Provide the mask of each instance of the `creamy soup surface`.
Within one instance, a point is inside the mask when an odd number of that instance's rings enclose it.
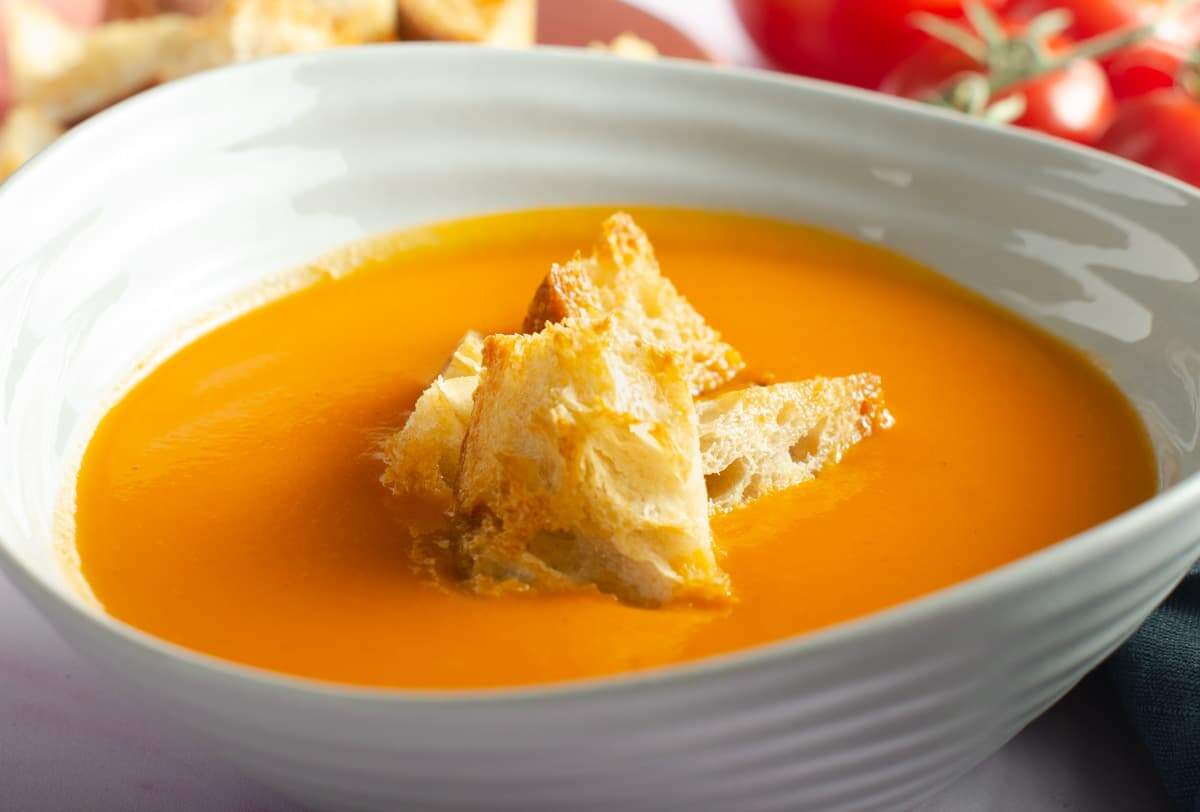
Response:
[[[597,592],[479,597],[432,583],[411,566],[411,524],[428,519],[379,485],[382,463],[372,454],[382,433],[398,425],[464,331],[516,331],[532,292],[550,265],[592,245],[608,208],[525,212],[460,221],[398,234],[383,257],[244,314],[191,343],[143,378],[101,421],[82,462],[77,484],[75,539],[85,580],[108,612],[138,628],[199,651],[273,670],[338,682],[430,689],[512,686],[593,677],[693,660],[785,638],[894,605],[989,570],[1098,523],[1150,497],[1157,487],[1151,449],[1137,415],[1112,383],[1077,352],[932,272],[893,253],[812,228],[732,215],[661,209],[631,209],[653,240],[665,274],[748,360],[747,380],[768,372],[780,381],[867,371],[881,374],[895,426],[862,442],[816,480],[714,520],[714,533],[737,600],[728,608],[635,609]]]

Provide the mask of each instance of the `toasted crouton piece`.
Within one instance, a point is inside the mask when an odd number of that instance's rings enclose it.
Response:
[[[341,38],[349,42],[375,42],[394,39],[398,21],[397,0],[316,0],[317,4],[331,13]]]
[[[811,480],[829,465],[837,464],[848,449],[877,430],[889,428],[893,419],[883,405],[881,383],[877,376],[865,374],[841,378],[816,378],[798,382],[751,387],[698,401],[699,433],[710,513],[717,514],[745,506],[760,497]],[[404,428],[384,441],[383,456],[387,466],[382,481],[396,493],[420,497],[448,510],[459,474],[460,452],[478,380],[480,341],[468,347],[461,344],[447,369],[422,395]],[[457,365],[457,358],[466,355],[466,364]]]
[[[449,379],[473,376],[477,377],[482,370],[483,356],[483,337],[475,331],[468,331],[458,343],[440,374],[444,378]]]
[[[179,10],[168,8],[166,4],[158,0],[108,0],[104,12],[104,19],[108,21],[144,18]]]
[[[520,48],[532,46],[536,40],[536,0],[396,0],[398,16],[398,32],[403,39],[440,40],[483,43],[503,47]]]
[[[745,365],[739,353],[720,336],[662,274],[648,238],[628,214],[618,212],[604,223],[605,246],[588,258],[578,255],[564,265],[554,266],[535,294],[524,323],[525,332],[534,332],[567,318],[596,319],[611,315],[618,328],[641,340],[651,342],[682,358],[692,394],[707,392],[727,382]]]
[[[716,562],[711,537],[694,405],[682,367],[660,348],[630,338],[607,319],[581,325],[570,320],[533,335],[494,335],[484,342],[484,366],[462,452],[454,512],[460,528],[454,546],[460,568],[477,590],[507,581],[548,590],[568,584],[593,584],[631,604],[654,606],[678,599],[718,600],[728,595],[728,579]]]
[[[403,428],[386,439],[381,451],[386,467],[381,479],[384,485],[398,495],[420,498],[446,510],[452,506],[454,490],[458,475],[460,451],[471,414],[473,397],[479,378],[483,341],[473,330],[461,339],[442,372],[421,394]]]
[[[10,110],[0,129],[0,181],[14,172],[26,161],[62,134],[62,128],[49,119],[37,108],[26,106],[19,106]]]
[[[89,31],[76,31],[26,0],[15,0],[8,9],[9,57],[13,96],[18,104],[38,108],[47,119],[66,128],[91,115],[163,80],[165,67],[191,47],[193,19],[180,15],[163,15],[150,18],[107,23]]]
[[[815,378],[799,382],[750,387],[722,394],[697,403],[703,464],[709,500],[714,514],[742,507],[760,497],[813,479],[826,465],[835,464],[849,448],[877,430],[890,427],[892,419],[884,406],[881,379],[869,373],[839,378]]]
[[[18,104],[26,101],[27,86],[56,77],[80,59],[88,33],[66,23],[45,4],[34,0],[8,0],[0,5],[0,30],[4,34],[9,80],[13,97]]]
[[[13,94],[19,103],[38,107],[51,120],[66,128],[149,87],[199,71],[263,57],[332,47],[387,36],[394,25],[394,6],[385,0],[225,0],[201,18],[174,13],[109,22],[87,31],[76,31],[27,0],[13,0],[7,18]]]
[[[655,45],[631,32],[624,32],[607,43],[600,41],[593,41],[588,44],[588,48],[595,51],[606,52],[619,57],[645,61],[657,59],[659,52]]]
[[[208,69],[277,55],[315,51],[352,43],[356,40],[342,31],[338,9],[319,0],[225,0],[211,12],[195,20],[192,30],[193,41],[163,67],[164,79],[171,79]]]

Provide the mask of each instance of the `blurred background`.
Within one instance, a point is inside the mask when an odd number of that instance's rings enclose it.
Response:
[[[551,45],[590,47],[624,58],[678,57],[785,71],[913,99],[1006,125],[1021,126],[1128,158],[1193,184],[1200,184],[1200,0],[631,0],[110,0],[0,0],[0,177],[5,176],[71,126],[137,92],[198,71],[278,54],[390,40],[445,40],[515,48]]]

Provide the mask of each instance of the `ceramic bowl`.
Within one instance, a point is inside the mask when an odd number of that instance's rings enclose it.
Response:
[[[0,564],[66,639],[163,712],[201,733],[249,773],[317,810],[568,809],[892,810],[914,804],[996,750],[1114,649],[1170,590],[1200,552],[1200,328],[1200,194],[1172,181],[1095,153],[851,90],[758,73],[677,63],[646,64],[566,51],[511,53],[451,46],[405,45],[307,55],[214,72],[144,94],[79,127],[0,189]],[[734,209],[828,226],[918,258],[1068,340],[1098,359],[1136,404],[1152,431],[1164,489],[1147,504],[1033,556],[893,610],[755,650],[662,671],[553,687],[458,694],[355,689],[284,677],[194,654],[114,621],[77,594],[52,533],[63,490],[91,427],[131,370],[193,323],[257,282],[360,237],[437,219],[532,206],[620,202]]]

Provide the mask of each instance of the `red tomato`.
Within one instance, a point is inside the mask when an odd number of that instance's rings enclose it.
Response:
[[[920,100],[927,99],[942,89],[949,80],[961,73],[981,70],[981,65],[961,50],[941,41],[930,40],[918,48],[914,54],[902,61],[885,75],[877,89],[887,94]]]
[[[762,51],[776,66],[792,72],[870,88],[874,88],[889,69],[917,49],[928,37],[909,24],[911,13],[923,11],[954,18],[961,17],[961,0],[735,0],[735,6],[748,33]],[[1006,0],[988,0],[989,5],[1000,6]]]
[[[1026,111],[1013,123],[1063,138],[1086,144],[1094,144],[1104,133],[1112,122],[1116,109],[1116,102],[1104,72],[1094,60],[1080,59],[1060,71],[1025,82],[999,95],[995,102],[1018,92],[1025,97]],[[926,99],[943,89],[957,74],[983,69],[975,61],[954,47],[938,41],[930,41],[890,71],[879,86],[880,91],[915,99]]]
[[[1075,39],[1084,39],[1112,31],[1151,23],[1164,10],[1165,0],[1017,0],[1004,10],[1004,17],[1015,22],[1024,23],[1041,13],[1055,9],[1065,9],[1071,12],[1074,22],[1067,34]],[[1200,1],[1175,14],[1163,27],[1161,39],[1178,45],[1193,46],[1200,44]]]
[[[1017,88],[1026,98],[1026,112],[1014,123],[1053,135],[1086,144],[1094,144],[1108,129],[1116,114],[1117,104],[1104,70],[1093,60],[1082,59],[1074,62],[1061,71],[1032,81]]]
[[[1120,100],[1128,99],[1155,91],[1174,87],[1188,59],[1188,49],[1170,43],[1154,41],[1139,44],[1119,52],[1103,62],[1115,95]]]
[[[1084,39],[1114,30],[1132,27],[1146,23],[1162,7],[1162,0],[1017,0],[1004,10],[1004,17],[1014,22],[1025,23],[1042,13],[1056,9],[1064,9],[1072,13],[1074,23],[1067,33],[1074,39]]]
[[[1200,46],[1200,0],[1166,20],[1160,29],[1158,38],[1123,50],[1099,61],[1109,75],[1118,100],[1173,86],[1189,49]],[[1164,0],[1019,0],[1004,12],[1007,19],[1024,23],[1038,14],[1056,8],[1064,8],[1072,12],[1075,22],[1067,34],[1077,40],[1093,37],[1116,30],[1132,28],[1151,23],[1163,10]]]
[[[1098,145],[1102,149],[1135,161],[1181,179],[1194,185],[1200,186],[1200,109],[1200,101],[1180,88],[1155,92],[1132,100],[1123,104],[1113,125]]]

